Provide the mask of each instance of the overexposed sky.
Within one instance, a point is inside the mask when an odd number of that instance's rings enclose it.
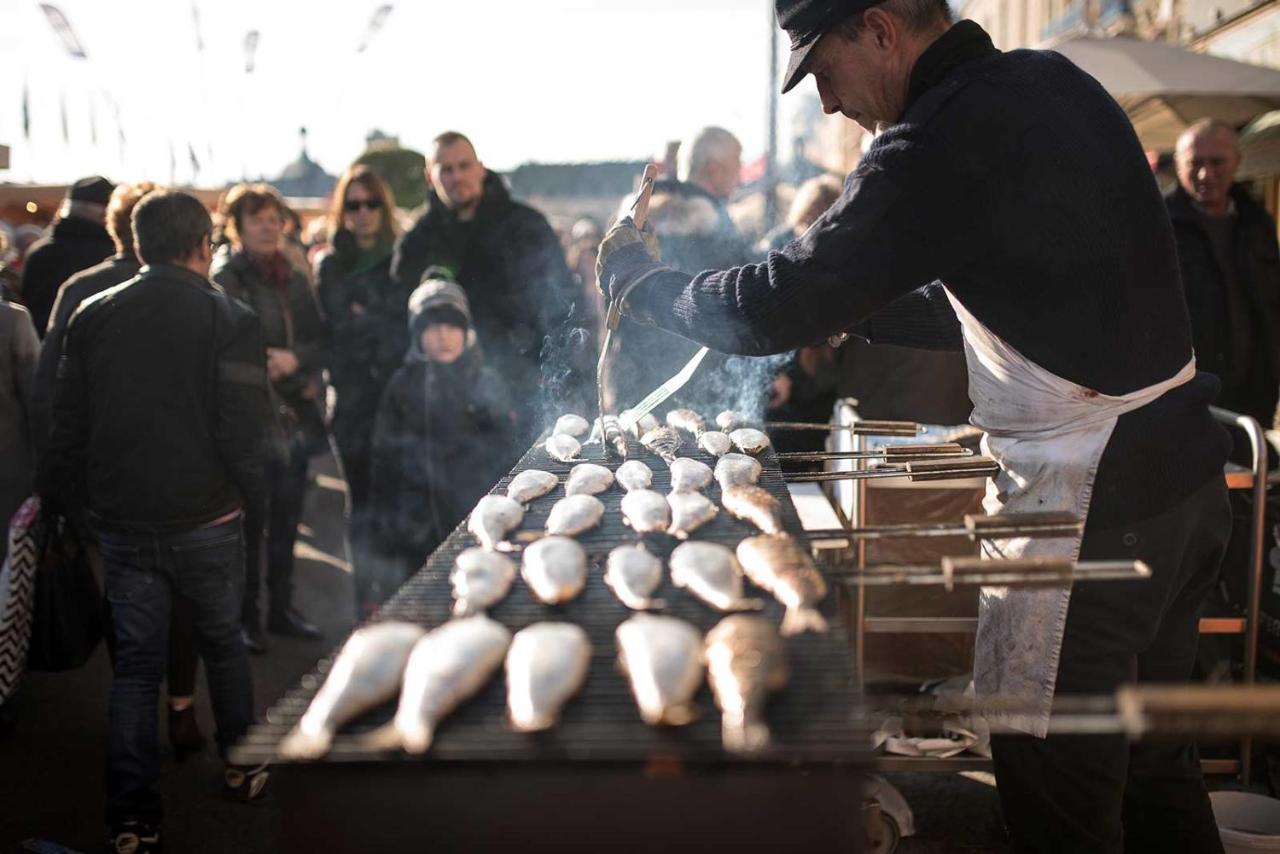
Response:
[[[486,165],[503,170],[527,161],[556,162],[640,158],[659,155],[667,139],[687,138],[699,126],[718,123],[739,134],[749,160],[765,148],[769,38],[779,36],[772,22],[772,0],[403,0],[397,0],[382,30],[361,54],[355,50],[380,0],[53,0],[69,20],[88,58],[70,58],[35,0],[0,0],[0,142],[11,146],[11,169],[0,171],[0,181],[64,181],[97,171],[120,180],[170,180],[171,148],[178,182],[192,180],[189,144],[201,163],[200,184],[213,185],[246,176],[275,175],[299,152],[298,127],[308,127],[310,155],[335,174],[360,153],[371,127],[399,136],[403,144],[421,149],[439,131],[456,128],[472,136]],[[244,39],[250,29],[260,32],[254,73],[245,73]],[[29,90],[31,140],[22,136],[23,83]],[[782,129],[803,94],[782,98]],[[198,51],[193,9],[198,13],[204,50]],[[61,113],[65,99],[69,140],[64,142]]]

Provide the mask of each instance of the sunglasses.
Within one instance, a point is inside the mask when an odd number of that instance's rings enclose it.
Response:
[[[375,198],[362,200],[349,200],[344,202],[343,209],[348,212],[358,212],[362,207],[370,211],[382,209],[382,200]]]

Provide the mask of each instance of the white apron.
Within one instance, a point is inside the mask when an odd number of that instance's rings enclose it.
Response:
[[[985,327],[948,291],[948,296],[962,325],[973,408],[972,424],[985,431],[982,450],[1000,464],[1001,473],[988,484],[984,507],[987,513],[1065,511],[1086,520],[1099,463],[1119,415],[1138,409],[1191,379],[1195,373],[1195,358],[1170,379],[1123,396],[1105,395],[1063,379],[1032,362]],[[974,674],[977,697],[1014,699],[1034,714],[990,716],[993,720],[1039,737],[1046,736],[1070,596],[1070,587],[1031,588],[983,587],[980,596]],[[1018,538],[983,542],[983,556],[987,559],[1033,557],[1079,558],[1081,536],[1047,539]]]

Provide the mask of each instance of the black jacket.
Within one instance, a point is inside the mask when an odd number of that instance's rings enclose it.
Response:
[[[137,277],[86,301],[73,316],[67,331],[53,402],[53,430],[50,451],[42,462],[42,485],[74,508],[85,504],[100,527],[119,530],[178,531],[197,527],[242,506],[260,512],[264,494],[262,443],[266,404],[266,383],[259,323],[253,314],[200,276],[174,265],[145,266]]]
[[[407,331],[409,290],[390,277],[391,247],[386,247],[384,257],[362,269],[353,269],[357,253],[340,238],[337,248],[319,259],[317,266],[317,289],[325,320],[329,345],[329,376],[337,394],[334,422],[335,433],[360,432],[367,436],[374,420],[382,393],[390,377],[401,365],[409,343]]]
[[[1225,386],[1217,401],[1222,407],[1257,418],[1265,428],[1273,425],[1280,386],[1280,248],[1277,244],[1275,221],[1239,185],[1230,192],[1235,205],[1235,225],[1233,231],[1232,276],[1224,272],[1209,237],[1190,197],[1179,186],[1165,196],[1177,243],[1182,280],[1190,313],[1192,336],[1199,367],[1222,378]],[[1236,293],[1243,302],[1243,313],[1251,323],[1249,330],[1233,330],[1228,300],[1237,298],[1226,291],[1232,280],[1236,286]],[[1252,352],[1237,366],[1231,338],[1242,333],[1250,340]]]
[[[381,551],[423,560],[454,528],[510,467],[513,426],[512,399],[502,378],[484,364],[479,349],[473,345],[454,363],[445,365],[427,361],[415,339],[402,365],[388,384],[379,409],[373,438],[372,497],[375,536]],[[462,291],[451,285],[430,299],[414,303],[415,318],[434,307],[446,303],[468,312]],[[412,316],[410,326],[419,327]]]
[[[38,333],[43,337],[60,287],[73,274],[97,264],[115,253],[115,246],[103,225],[80,217],[66,217],[56,221],[46,234],[28,248],[22,274],[21,297],[30,312]]]
[[[94,266],[73,275],[59,288],[43,344],[37,370],[32,406],[33,437],[38,458],[46,450],[49,439],[51,402],[66,330],[71,317],[85,300],[137,276],[140,265],[133,254],[117,254]]]
[[[514,389],[526,390],[542,385],[547,396],[558,401],[574,395],[593,359],[585,350],[589,337],[579,331],[584,311],[577,301],[577,291],[558,238],[541,213],[512,199],[498,174],[488,173],[475,219],[463,223],[432,193],[422,216],[397,243],[390,273],[404,288],[414,289],[429,266],[445,267],[468,294],[475,319],[475,330],[484,344],[489,365],[510,381]],[[522,395],[523,407],[532,415],[534,395]]]
[[[667,329],[730,353],[771,353],[812,344],[869,320],[873,342],[919,344],[938,331],[957,344],[957,322],[937,283],[941,282],[990,330],[1045,370],[1106,395],[1132,392],[1174,376],[1192,357],[1190,328],[1169,219],[1130,120],[1097,82],[1056,52],[1027,50],[999,53],[979,26],[962,20],[923,53],[912,72],[904,116],[878,137],[846,182],[842,196],[805,234],[759,264],[690,276],[675,272],[658,274],[631,300],[633,312]],[[1120,418],[1102,464],[1131,470],[1124,494],[1094,496],[1090,524],[1146,517],[1176,503],[1222,471],[1228,444],[1206,409],[1216,383],[1209,376],[1176,389],[1154,403]],[[911,335],[914,323],[930,334]]]

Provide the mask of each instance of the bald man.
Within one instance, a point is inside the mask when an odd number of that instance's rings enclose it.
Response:
[[[1219,121],[1203,120],[1190,126],[1177,141],[1175,156],[1178,185],[1165,197],[1176,238],[1182,278],[1191,317],[1194,349],[1200,369],[1216,374],[1223,382],[1217,405],[1255,418],[1268,428],[1274,423],[1280,381],[1280,251],[1277,246],[1275,221],[1234,179],[1241,159],[1234,128]]]

